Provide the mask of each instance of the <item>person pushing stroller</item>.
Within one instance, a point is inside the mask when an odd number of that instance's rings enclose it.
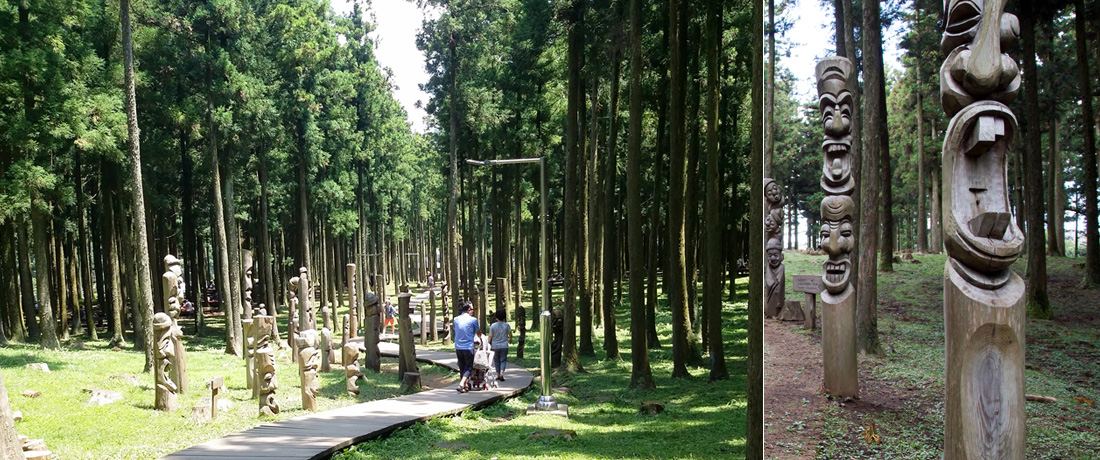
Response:
[[[475,336],[482,340],[482,334],[478,319],[472,316],[473,304],[469,301],[464,301],[459,308],[461,314],[453,319],[454,342],[461,378],[457,391],[465,394],[469,389],[469,381],[473,367],[475,348]]]

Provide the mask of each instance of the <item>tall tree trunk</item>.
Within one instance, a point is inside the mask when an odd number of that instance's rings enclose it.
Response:
[[[763,396],[763,287],[762,270],[752,269],[749,276],[748,329],[746,439],[745,458],[749,460],[761,459],[763,451]],[[757,244],[750,244],[749,254],[752,266],[759,267],[764,265],[763,214],[763,146],[753,142],[751,149],[751,174],[749,226],[750,239],[755,240]],[[763,63],[762,58],[763,15],[761,2],[752,2],[753,39],[752,83],[752,88],[762,88]],[[762,98],[758,91],[751,91],[751,139],[761,139],[763,135]]]
[[[1081,93],[1082,118],[1087,121],[1081,125],[1083,129],[1084,151],[1082,158],[1082,167],[1084,174],[1082,186],[1085,193],[1086,235],[1085,285],[1090,287],[1100,284],[1100,231],[1098,231],[1097,170],[1095,131],[1092,102],[1091,77],[1089,70],[1086,18],[1084,0],[1075,0],[1076,46],[1078,74],[1078,83]]]
[[[1048,251],[1053,255],[1065,257],[1065,234],[1064,229],[1065,199],[1063,171],[1063,163],[1061,155],[1061,146],[1060,142],[1061,128],[1059,117],[1056,111],[1052,110],[1050,139],[1051,145],[1051,153],[1048,162],[1049,166],[1048,179],[1049,186],[1048,209],[1049,242]]]
[[[75,175],[76,179],[77,225],[78,235],[76,243],[79,249],[78,253],[80,264],[78,268],[81,275],[89,339],[94,341],[99,339],[95,321],[95,316],[92,306],[97,303],[103,303],[103,298],[94,299],[92,284],[91,256],[88,244],[84,193],[83,168],[83,156],[77,149],[76,154],[76,168]]]
[[[214,193],[214,201],[211,206],[214,210],[214,241],[217,252],[218,272],[216,278],[219,303],[225,313],[226,323],[226,346],[225,353],[237,356],[242,356],[242,346],[240,337],[237,333],[237,328],[233,321],[234,301],[232,293],[230,273],[231,268],[229,255],[226,219],[219,157],[216,138],[217,128],[214,123],[212,107],[208,111],[210,130],[208,134],[211,159],[212,181],[212,189]]]
[[[458,251],[459,235],[457,225],[457,208],[459,180],[457,162],[458,157],[457,144],[458,129],[457,104],[457,80],[456,76],[459,64],[456,54],[456,37],[452,34],[449,44],[449,55],[451,64],[450,75],[450,84],[448,100],[449,124],[450,164],[450,187],[447,214],[447,230],[446,234],[447,246],[447,282],[451,291],[450,295],[452,316],[458,311],[460,295],[459,286],[459,256]],[[548,276],[545,272],[542,276]]]
[[[26,219],[17,223],[17,231],[18,243],[15,247],[17,254],[21,301],[24,320],[27,328],[29,341],[39,340],[41,334],[38,317],[35,308],[35,295],[32,281],[30,255],[32,246],[28,236]]]
[[[580,150],[578,172],[582,175],[576,183],[582,187],[578,192],[578,210],[580,211],[577,243],[578,266],[580,281],[580,333],[579,354],[583,356],[594,356],[593,333],[593,289],[595,274],[591,271],[592,251],[595,235],[593,224],[597,221],[589,216],[593,201],[591,194],[596,190],[592,183],[596,174],[592,173],[598,148],[597,140],[598,130],[599,78],[590,70],[591,88],[591,105],[589,127],[589,141],[586,150]],[[583,103],[578,107],[583,118]],[[594,68],[596,63],[594,58],[590,64]],[[583,91],[580,100],[584,100]]]
[[[1042,115],[1039,110],[1037,71],[1035,46],[1037,5],[1031,1],[1024,3],[1021,18],[1021,41],[1023,48],[1023,69],[1026,115],[1026,133],[1025,166],[1023,170],[1028,205],[1027,224],[1029,237],[1026,242],[1028,251],[1027,262],[1027,275],[1028,279],[1026,304],[1029,316],[1048,320],[1053,314],[1047,292],[1046,253],[1044,232],[1042,170],[1041,129],[1040,122]]]
[[[563,347],[560,370],[567,373],[582,371],[577,348],[576,315],[578,294],[583,295],[579,285],[584,282],[581,273],[584,258],[581,254],[585,249],[577,238],[583,230],[582,212],[580,208],[583,195],[579,189],[584,162],[581,158],[584,154],[581,123],[584,113],[584,94],[581,73],[582,56],[584,51],[583,18],[587,3],[583,0],[574,0],[570,8],[572,26],[568,33],[568,95],[566,114],[567,185],[565,191],[564,254],[566,258]]]
[[[641,190],[642,175],[641,170],[642,124],[643,111],[642,104],[642,72],[644,64],[642,60],[642,0],[630,0],[630,50],[631,56],[629,115],[629,132],[627,156],[627,188],[626,195],[628,219],[628,234],[632,237],[627,240],[629,255],[630,282],[629,287],[629,299],[631,307],[631,358],[632,366],[630,388],[651,389],[655,387],[652,376],[647,347],[646,300],[642,280],[646,272],[642,233]]]
[[[934,161],[928,166],[931,166],[930,175],[931,182],[930,186],[931,194],[931,216],[930,220],[931,226],[929,252],[933,254],[938,254],[943,250],[942,227],[942,208],[940,178],[941,171],[938,162]]]
[[[884,142],[888,140],[888,133],[886,128],[884,78],[879,4],[878,0],[864,0],[862,14],[863,66],[865,79],[864,116],[862,137],[863,145],[859,188],[861,189],[860,212],[859,252],[857,298],[858,347],[868,353],[879,354],[881,347],[877,334],[877,258],[879,221],[878,206],[880,191],[880,164]]]
[[[763,170],[764,177],[773,178],[774,149],[775,141],[774,131],[775,127],[774,115],[775,109],[775,84],[777,79],[775,73],[776,54],[775,47],[775,36],[776,32],[775,17],[775,0],[768,0],[768,57],[767,86],[765,95],[766,99],[764,109],[766,119],[764,128],[765,138],[765,146]]]
[[[670,67],[670,145],[669,238],[668,245],[671,270],[666,275],[671,280],[669,296],[672,312],[673,346],[673,377],[681,378],[690,377],[686,365],[698,363],[700,359],[689,317],[686,285],[685,234],[686,157],[685,113],[686,63],[683,56],[686,46],[686,22],[688,17],[686,0],[669,0]]]
[[[707,151],[705,175],[706,190],[705,203],[705,213],[709,218],[705,221],[704,272],[704,305],[705,319],[701,319],[707,332],[711,368],[709,376],[709,381],[728,380],[730,376],[725,362],[722,333],[722,237],[724,221],[722,214],[722,202],[719,165],[719,133],[720,63],[722,44],[721,38],[723,19],[719,2],[709,2],[706,12],[707,89],[708,93],[706,113],[707,121],[706,146]]]
[[[59,349],[60,345],[57,333],[50,293],[50,278],[51,266],[47,249],[49,217],[44,215],[39,207],[44,205],[41,199],[36,197],[32,200],[30,213],[34,232],[35,267],[37,289],[38,311],[41,318],[41,337],[40,344],[43,349]]]
[[[621,37],[618,33],[614,35],[616,41],[613,45],[610,108],[609,114],[611,119],[607,154],[604,159],[602,224],[603,230],[603,243],[601,279],[604,337],[603,347],[609,360],[620,360],[619,345],[616,332],[616,306],[613,302],[613,294],[612,287],[617,273],[618,251],[616,244],[618,240],[617,223],[614,210],[616,202],[615,192],[617,179],[617,146],[620,121],[618,113],[621,77],[622,55],[619,41]],[[621,19],[621,13],[616,13],[615,17]]]
[[[925,194],[927,189],[926,184],[924,139],[923,114],[923,85],[921,72],[919,66],[914,70],[917,77],[916,95],[917,115],[917,164],[918,168],[916,229],[917,235],[917,251],[923,253],[928,252],[928,240],[927,236],[928,230],[926,218]],[[921,56],[918,55],[918,62]]]
[[[145,364],[142,372],[151,372],[154,360],[152,320],[154,306],[150,275],[148,237],[146,225],[139,132],[137,116],[133,58],[133,47],[130,22],[130,0],[120,0],[120,18],[122,25],[122,36],[124,53],[127,121],[129,144],[129,158],[131,166],[131,180],[133,207],[133,215],[136,233],[134,237],[136,254],[136,278],[138,290],[134,301],[139,303],[142,319],[142,341],[145,353]]]

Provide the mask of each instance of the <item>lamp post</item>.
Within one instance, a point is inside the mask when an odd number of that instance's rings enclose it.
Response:
[[[550,375],[550,352],[549,347],[550,341],[548,332],[550,328],[550,290],[548,268],[547,235],[547,191],[546,158],[542,157],[530,158],[480,160],[466,159],[467,164],[478,166],[508,165],[519,164],[538,164],[540,168],[541,196],[540,213],[540,268],[542,279],[542,304],[545,309],[541,314],[542,329],[540,349],[540,365],[542,376],[541,394],[534,408],[529,408],[528,413],[537,412],[565,412],[566,406],[557,403],[551,394]]]

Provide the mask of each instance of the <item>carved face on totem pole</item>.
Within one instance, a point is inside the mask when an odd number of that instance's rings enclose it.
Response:
[[[770,178],[765,180],[765,196],[768,202],[773,206],[781,205],[781,192],[776,181]]]
[[[941,49],[948,56],[940,70],[941,99],[948,116],[953,116],[964,107],[978,101],[987,100],[1008,104],[1016,97],[1021,83],[1021,75],[1015,62],[1005,51],[1013,46],[1019,35],[1020,29],[1019,22],[1015,15],[1004,12],[1005,0],[945,0],[945,29],[941,41]]]
[[[766,247],[766,255],[769,267],[773,270],[778,269],[782,263],[784,258],[782,252],[782,243],[777,238],[772,238],[768,240]]]
[[[172,340],[173,336],[172,331],[173,322],[171,317],[162,312],[157,312],[153,318],[153,325],[156,341],[155,357],[158,368],[158,372],[156,372],[156,382],[157,386],[165,390],[175,393],[178,389],[177,384],[172,380],[171,376],[175,358],[175,346]]]
[[[948,207],[944,224],[945,244],[953,263],[962,275],[975,285],[989,289],[1001,286],[1008,278],[1008,268],[1020,254],[1024,239],[1012,216],[1007,185],[1007,162],[1017,128],[1017,120],[1005,104],[1013,100],[1020,87],[1020,74],[1013,59],[1004,52],[1015,41],[1019,31],[1018,19],[1013,15],[1004,12],[1004,0],[950,0],[946,2],[946,26],[941,46],[950,53],[941,68],[941,98],[945,110],[952,118],[946,132],[943,150],[945,203]]]
[[[822,172],[821,185],[827,194],[838,195],[850,195],[856,184],[851,172],[852,120],[854,98],[847,83],[853,70],[852,64],[846,58],[832,57],[818,62],[816,69],[817,86],[819,95],[819,107],[824,127],[825,139],[822,145],[822,150],[825,157]]]
[[[856,209],[853,201],[850,197],[842,195],[830,195],[823,199],[821,205],[822,224],[820,233],[822,249],[828,254],[828,258],[823,264],[824,272],[823,283],[828,292],[835,295],[841,295],[850,285],[850,278],[852,266],[851,259],[851,253],[855,247],[854,232],[854,217]]]

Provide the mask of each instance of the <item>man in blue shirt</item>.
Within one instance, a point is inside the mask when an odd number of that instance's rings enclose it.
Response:
[[[461,379],[458,390],[461,394],[468,391],[467,382],[473,366],[475,349],[474,342],[475,335],[480,338],[482,334],[478,319],[472,316],[473,304],[467,300],[460,306],[460,315],[453,320],[454,341]]]

